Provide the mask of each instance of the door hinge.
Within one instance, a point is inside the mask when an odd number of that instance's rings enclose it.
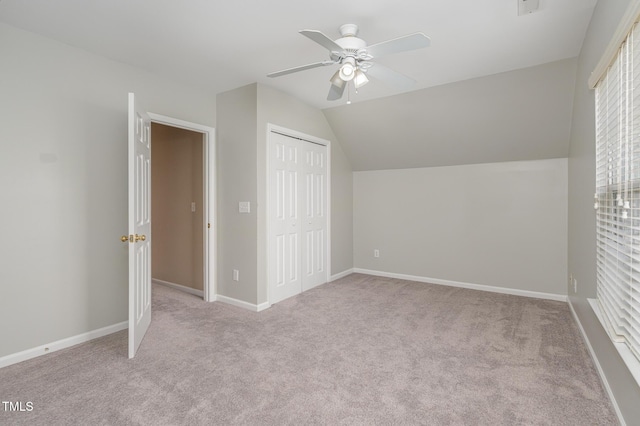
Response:
[[[207,228],[211,228],[211,224],[209,222],[207,225]]]

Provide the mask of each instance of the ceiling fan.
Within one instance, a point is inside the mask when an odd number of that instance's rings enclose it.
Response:
[[[368,75],[401,90],[406,90],[415,84],[415,80],[405,75],[371,61],[382,56],[427,47],[430,43],[430,39],[424,34],[419,32],[367,46],[366,42],[357,36],[359,30],[356,24],[344,24],[339,29],[342,38],[333,40],[321,32],[314,30],[302,30],[300,33],[324,47],[330,52],[330,59],[323,61],[287,69],[267,74],[268,77],[277,77],[314,68],[339,64],[340,68],[330,79],[331,84],[327,100],[336,100],[341,99],[348,84],[352,81],[356,90],[369,82]]]

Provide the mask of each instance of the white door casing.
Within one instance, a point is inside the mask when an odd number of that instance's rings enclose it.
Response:
[[[204,168],[206,179],[204,187],[205,189],[206,222],[205,243],[205,257],[204,261],[205,269],[204,300],[208,302],[215,301],[217,292],[216,283],[216,223],[216,175],[215,171],[216,163],[215,134],[215,130],[209,127],[209,131],[205,133],[206,137],[206,148],[204,158],[206,163]]]
[[[205,212],[203,225],[204,229],[203,250],[204,280],[203,284],[205,301],[212,302],[217,299],[216,272],[216,231],[217,227],[216,210],[216,159],[215,128],[171,117],[149,112],[148,114],[152,122],[196,132],[203,134],[204,142],[203,169],[204,173],[203,194]]]
[[[133,93],[129,93],[128,112],[128,218],[129,240],[129,307],[128,352],[129,358],[133,358],[151,322],[151,191],[151,156],[150,150],[151,146],[150,119],[146,111],[137,104]]]
[[[280,132],[268,131],[268,181],[269,185],[268,216],[269,227],[268,246],[268,260],[270,303],[275,303],[326,282],[328,278],[329,239],[328,196],[329,168],[328,147],[321,140],[317,143],[295,137],[286,136]]]

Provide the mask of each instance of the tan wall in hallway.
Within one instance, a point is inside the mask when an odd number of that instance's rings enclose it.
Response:
[[[203,134],[191,131],[152,123],[152,278],[196,289],[203,290],[203,219],[204,215],[203,190]],[[196,212],[191,211],[191,202],[196,202]]]

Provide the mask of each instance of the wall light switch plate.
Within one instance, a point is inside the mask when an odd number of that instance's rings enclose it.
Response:
[[[535,12],[539,9],[539,0],[518,0],[518,16],[521,16],[529,14]]]
[[[246,201],[247,202],[239,202],[239,212],[242,213],[250,213],[250,202]]]

